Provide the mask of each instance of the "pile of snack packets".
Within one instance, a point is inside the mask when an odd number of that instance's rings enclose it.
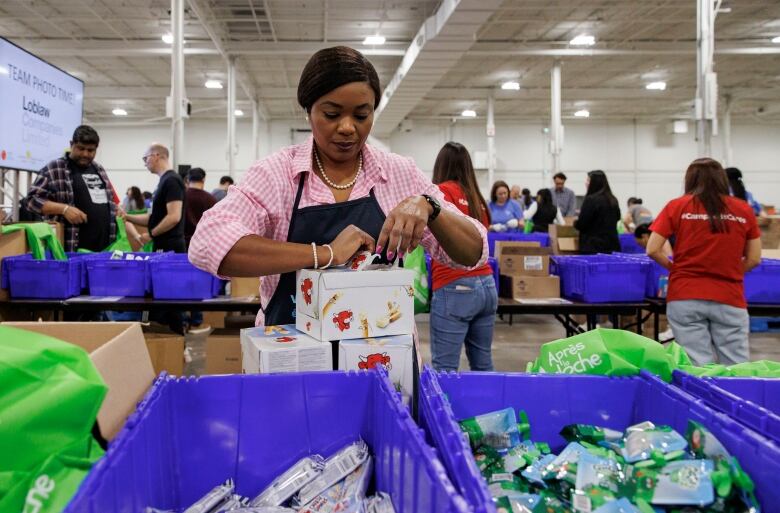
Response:
[[[560,434],[568,443],[559,454],[553,454],[547,444],[529,441],[530,426],[525,412],[519,412],[520,424],[512,407],[460,421],[461,429],[468,440],[478,467],[485,479],[499,513],[562,513],[566,512],[619,513],[691,513],[695,512],[722,513],[760,512],[760,507],[754,495],[754,484],[736,460],[706,428],[697,422],[689,421],[685,437],[668,427],[645,422],[629,427],[623,432],[597,426],[579,424],[565,425]]]
[[[345,447],[326,460],[320,455],[309,456],[300,460],[278,477],[254,498],[243,497],[235,493],[234,483],[230,480],[214,488],[184,511],[184,513],[332,513],[336,512],[353,513],[395,513],[390,496],[382,492],[370,497],[366,495],[372,477],[373,463],[367,445],[361,440]],[[146,513],[163,513],[149,507]]]

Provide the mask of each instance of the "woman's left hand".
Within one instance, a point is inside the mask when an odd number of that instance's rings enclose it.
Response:
[[[423,196],[411,196],[399,203],[387,216],[377,241],[376,253],[381,253],[383,249],[387,248],[387,260],[392,260],[397,249],[399,259],[419,245],[428,222],[429,217],[432,212],[432,208]]]

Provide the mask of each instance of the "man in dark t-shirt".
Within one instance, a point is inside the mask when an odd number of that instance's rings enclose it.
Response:
[[[204,190],[206,172],[201,168],[196,167],[189,170],[187,177],[186,204],[185,215],[185,240],[187,247],[204,212],[216,204],[217,200],[211,194]]]
[[[152,209],[151,213],[135,215],[126,215],[126,219],[132,223],[149,227],[149,233],[140,235],[137,239],[142,245],[152,239],[155,250],[172,251],[179,253],[186,253],[184,233],[185,186],[180,176],[171,169],[168,150],[165,146],[156,143],[151,145],[142,158],[148,170],[160,178],[157,188],[153,196]]]
[[[106,248],[110,243],[109,229],[111,222],[111,216],[107,186],[92,163],[84,167],[80,166],[77,161],[68,158],[68,168],[71,173],[75,207],[86,214],[86,220],[79,228],[79,248],[99,252]]]

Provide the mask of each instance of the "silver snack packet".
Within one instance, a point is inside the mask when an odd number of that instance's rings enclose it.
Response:
[[[278,506],[261,506],[253,507],[250,506],[232,510],[230,513],[296,513],[296,511],[292,509],[284,507]]]
[[[297,492],[320,476],[325,466],[325,461],[320,455],[314,455],[300,460],[276,479],[264,490],[249,503],[249,507],[266,506],[280,506],[288,500]]]
[[[365,513],[395,513],[394,507],[390,496],[384,492],[377,492],[376,495],[368,498],[364,501]]]
[[[237,509],[245,507],[248,505],[249,499],[248,499],[236,494],[235,494],[226,501],[217,507],[214,513],[224,513],[231,512]]]
[[[293,499],[293,507],[298,508],[302,505],[306,505],[319,495],[335,484],[342,480],[357,469],[361,464],[365,463],[369,455],[369,451],[367,445],[361,440],[347,446],[339,451],[328,459],[325,464],[325,468],[319,476],[301,489]]]
[[[234,482],[229,478],[225,483],[214,488],[195,503],[185,510],[184,513],[209,513],[215,508],[228,498],[230,497],[234,490]]]
[[[329,488],[298,510],[298,513],[364,513],[364,500],[372,475],[372,459],[369,455],[366,461],[344,479]]]

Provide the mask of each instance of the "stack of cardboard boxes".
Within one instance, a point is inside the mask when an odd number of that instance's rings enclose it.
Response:
[[[560,281],[558,276],[551,276],[549,271],[551,248],[547,247],[541,247],[538,242],[497,242],[496,247],[496,256],[499,264],[500,280],[500,290],[502,296],[518,300],[525,299],[544,299],[560,297]]]
[[[296,282],[295,325],[257,327],[241,330],[242,364],[244,373],[263,373],[332,370],[354,370],[384,367],[397,387],[407,396],[412,395],[413,335],[414,330],[413,289],[413,272],[401,269],[381,269],[352,271],[347,269],[302,270],[297,273]]]

